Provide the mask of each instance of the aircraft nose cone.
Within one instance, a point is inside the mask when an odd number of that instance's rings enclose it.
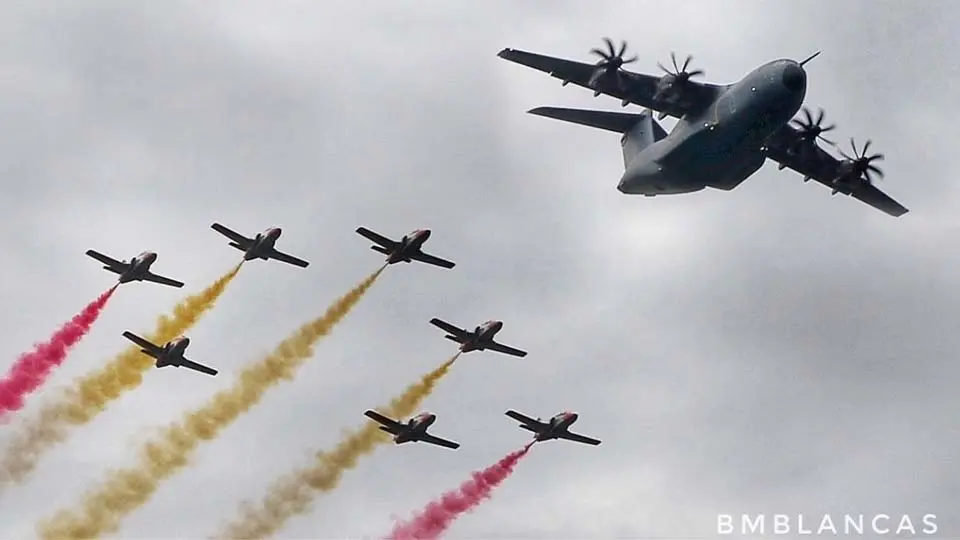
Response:
[[[430,237],[431,235],[431,230],[429,229],[423,229],[421,234],[425,239]]]
[[[796,64],[788,64],[784,69],[782,76],[782,82],[787,89],[794,92],[798,91],[804,88],[806,80],[806,74],[802,67]]]

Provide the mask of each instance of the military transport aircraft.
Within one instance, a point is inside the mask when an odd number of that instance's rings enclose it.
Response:
[[[542,441],[557,439],[563,439],[591,445],[599,445],[602,441],[571,432],[567,429],[578,419],[578,414],[568,411],[562,412],[554,416],[547,422],[542,422],[539,418],[534,419],[512,410],[508,410],[505,414],[521,423],[520,427],[536,434],[535,441]]]
[[[104,264],[103,269],[119,274],[119,283],[126,283],[132,281],[148,281],[178,288],[183,287],[185,283],[152,273],[150,268],[157,258],[157,253],[145,251],[127,261],[119,261],[94,250],[88,250],[85,254]]]
[[[430,323],[447,332],[446,338],[461,344],[460,351],[465,353],[476,350],[482,351],[486,349],[518,357],[527,356],[527,352],[504,345],[495,341],[494,337],[503,327],[503,321],[490,320],[479,325],[471,332],[436,318],[432,318]]]
[[[280,228],[275,227],[267,229],[253,238],[248,238],[218,223],[214,223],[210,227],[230,239],[229,245],[245,252],[244,260],[260,259],[264,260],[273,259],[304,268],[308,266],[308,262],[277,250],[274,246],[282,231]]]
[[[425,241],[430,237],[431,233],[430,229],[418,229],[402,237],[400,241],[393,241],[363,227],[359,227],[356,232],[376,244],[370,248],[387,256],[387,264],[394,264],[402,261],[409,263],[413,260],[449,269],[454,267],[456,263],[424,253],[421,248]]]
[[[207,366],[191,361],[184,356],[185,351],[190,342],[190,338],[182,337],[170,341],[161,347],[126,330],[122,335],[129,340],[141,347],[141,351],[151,357],[156,359],[156,367],[160,368],[168,366],[184,367],[213,376],[217,375],[218,371]]]
[[[436,415],[425,412],[411,418],[405,423],[399,422],[384,416],[373,410],[368,410],[363,414],[382,425],[378,429],[394,435],[395,444],[402,444],[408,442],[424,442],[453,449],[458,449],[461,444],[428,434],[426,429],[436,421]]]
[[[625,170],[617,187],[623,193],[651,196],[694,192],[709,187],[731,191],[770,159],[803,175],[805,182],[812,179],[831,188],[832,192],[850,195],[890,215],[901,216],[909,210],[876,188],[872,174],[882,179],[884,173],[872,162],[882,160],[883,154],[866,155],[870,140],[859,150],[851,137],[852,156],[838,149],[843,159],[837,159],[817,144],[817,138],[836,147],[821,135],[836,126],[822,127],[823,110],[815,118],[806,107],[802,119],[792,119],[805,99],[807,76],[803,66],[820,52],[800,62],[789,59],[774,60],[757,68],[735,83],[720,85],[690,80],[704,71],[687,71],[691,55],[679,67],[674,53],[672,71],[659,64],[664,76],[633,73],[620,68],[637,60],[637,56],[624,60],[625,41],[616,52],[611,39],[604,38],[608,51],[594,49],[590,52],[602,58],[594,65],[507,48],[497,56],[544,72],[563,81],[563,85],[570,83],[621,99],[622,106],[632,103],[649,109],[640,114],[543,107],[532,109],[529,113],[619,133]],[[669,134],[653,119],[651,110],[660,111],[659,119],[669,115],[680,119]]]

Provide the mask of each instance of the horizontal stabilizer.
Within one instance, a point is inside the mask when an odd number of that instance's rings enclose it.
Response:
[[[623,134],[628,132],[649,113],[645,112],[640,114],[563,108],[549,107],[538,107],[527,112],[536,115],[610,131]]]
[[[375,251],[379,252],[383,254],[388,254],[391,252],[390,251],[383,247],[378,245],[373,245],[369,247]]]

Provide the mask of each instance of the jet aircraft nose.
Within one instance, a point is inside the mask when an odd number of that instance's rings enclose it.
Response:
[[[785,66],[781,76],[783,85],[792,92],[796,92],[801,90],[805,87],[806,79],[805,71],[799,64],[791,63]]]

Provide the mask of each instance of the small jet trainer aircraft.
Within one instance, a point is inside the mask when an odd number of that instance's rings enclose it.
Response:
[[[213,376],[217,375],[218,371],[207,366],[191,361],[184,356],[185,351],[190,342],[190,338],[182,337],[170,341],[161,347],[126,330],[122,335],[142,348],[140,351],[156,359],[156,367],[160,368],[168,366],[184,367]]]
[[[395,421],[372,410],[368,410],[363,414],[382,425],[378,429],[394,435],[395,444],[402,444],[408,442],[424,442],[453,449],[458,449],[461,444],[428,434],[426,429],[436,421],[436,415],[426,412],[411,418],[405,423]]]
[[[279,227],[269,228],[252,238],[248,238],[218,223],[214,223],[210,227],[230,239],[229,245],[245,252],[244,257],[245,261],[256,259],[268,260],[273,259],[304,268],[308,266],[308,262],[277,250],[274,246],[282,231]]]
[[[455,326],[437,318],[432,318],[430,323],[447,332],[446,338],[461,344],[460,351],[465,353],[476,350],[481,351],[486,349],[518,357],[527,356],[527,352],[504,345],[495,341],[494,337],[503,327],[503,321],[489,320],[476,327],[472,332]]]
[[[554,416],[547,422],[542,422],[539,418],[534,419],[512,410],[508,410],[505,414],[521,423],[520,427],[536,434],[535,441],[542,441],[557,439],[563,439],[591,445],[599,445],[602,441],[571,432],[567,429],[578,419],[578,414],[568,411],[562,412]]]
[[[869,139],[859,151],[851,137],[852,156],[838,150],[844,159],[834,157],[817,144],[817,139],[836,147],[821,135],[836,126],[822,127],[823,110],[815,117],[805,108],[804,119],[793,119],[804,101],[808,77],[803,67],[820,52],[800,62],[789,59],[774,60],[757,68],[735,83],[720,85],[690,80],[704,71],[686,71],[692,57],[688,56],[680,68],[673,53],[673,71],[657,64],[666,73],[661,76],[633,73],[620,68],[637,60],[636,56],[624,61],[625,41],[616,52],[610,38],[604,38],[608,51],[590,50],[602,59],[593,65],[507,48],[497,56],[544,72],[563,81],[564,86],[570,83],[621,99],[621,106],[633,103],[649,109],[641,114],[544,107],[532,109],[529,113],[619,133],[625,170],[617,187],[622,193],[648,195],[690,193],[709,187],[730,191],[759,169],[768,158],[803,175],[804,182],[813,179],[837,193],[846,194],[897,218],[908,210],[874,186],[873,174],[882,179],[884,173],[872,162],[882,160],[883,154],[865,155],[871,143]],[[669,115],[679,119],[669,135],[652,117],[651,110],[660,111],[659,119]]]
[[[402,261],[409,263],[413,260],[449,269],[454,267],[456,263],[424,253],[421,249],[423,244],[431,236],[431,231],[427,229],[418,229],[402,237],[400,241],[393,241],[363,227],[359,227],[356,232],[378,245],[370,246],[373,250],[387,255],[387,264],[394,264]]]
[[[150,268],[157,258],[157,253],[145,251],[127,261],[119,261],[93,250],[88,250],[85,254],[104,264],[103,269],[119,274],[119,283],[126,283],[132,281],[148,281],[164,285],[180,288],[184,286],[183,282],[178,281],[152,273]]]

